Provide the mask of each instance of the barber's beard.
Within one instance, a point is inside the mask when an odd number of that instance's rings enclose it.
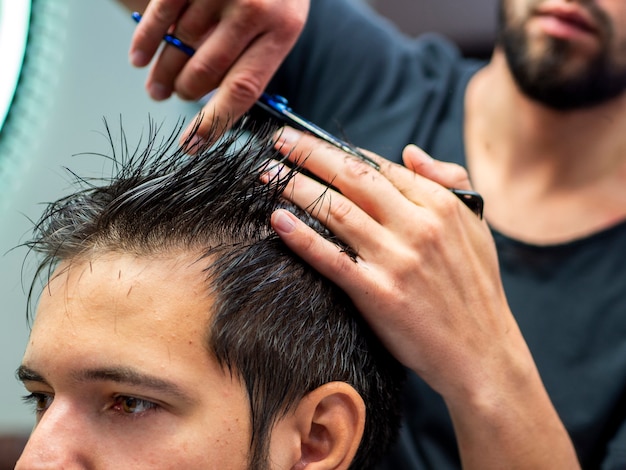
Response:
[[[576,54],[575,45],[564,40],[552,38],[540,57],[530,55],[530,40],[524,29],[525,23],[519,23],[514,26],[508,25],[501,7],[500,20],[499,44],[504,51],[511,72],[518,86],[527,97],[555,110],[572,110],[588,108],[604,103],[621,94],[626,88],[626,66],[620,68],[615,64],[611,55],[611,46],[614,35],[610,20],[603,12],[591,7],[591,12],[601,28],[602,43],[598,53],[577,69],[577,72],[567,72],[572,56]]]

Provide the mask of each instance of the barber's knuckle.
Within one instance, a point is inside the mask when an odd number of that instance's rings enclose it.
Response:
[[[222,74],[229,66],[229,61],[227,56],[223,54],[216,54],[209,60],[198,60],[189,62],[189,70],[190,76],[196,79],[214,78]]]
[[[303,27],[306,21],[306,14],[285,14],[281,19],[280,28],[276,31],[280,39],[286,40],[290,40],[295,38],[299,34]]]
[[[384,277],[377,279],[376,286],[376,294],[379,299],[391,299],[398,296],[396,295],[403,290],[398,291],[399,281],[394,273],[389,273]]]
[[[300,6],[291,8],[282,3],[278,4],[272,0],[240,0],[239,6],[238,17],[239,26],[244,27],[248,30],[263,30],[273,36],[278,40],[287,41],[295,39],[304,26],[307,16],[307,9],[304,9]]]
[[[241,75],[235,78],[227,87],[227,92],[235,102],[242,103],[250,102],[256,100],[263,90],[263,85],[259,79],[253,74],[249,74]]]
[[[343,199],[338,199],[331,201],[331,212],[333,217],[337,223],[342,224],[346,223],[350,218],[352,212],[354,208],[351,202]]]
[[[450,169],[450,177],[452,181],[455,185],[463,185],[469,183],[469,176],[466,170],[462,167],[456,164],[451,164]]]
[[[180,8],[179,2],[163,1],[152,2],[150,13],[157,22],[164,23],[171,22],[176,17],[178,12]]]
[[[268,0],[239,0],[239,9],[238,13],[241,20],[245,22],[257,22],[269,18],[272,9],[273,3]]]
[[[383,174],[387,174],[395,171],[398,169],[398,165],[388,160],[384,159],[380,159],[378,163],[380,168],[380,170]]]
[[[441,217],[427,217],[422,220],[420,232],[420,243],[424,246],[430,246],[437,245],[445,236],[445,225]]]
[[[342,253],[342,256],[338,256],[335,260],[334,266],[333,267],[333,271],[337,273],[338,276],[347,276],[351,273],[354,268],[354,262],[349,256],[345,256],[345,253]]]
[[[213,64],[198,60],[188,62],[186,67],[185,74],[178,77],[176,81],[176,91],[180,98],[185,99],[198,99],[217,83],[221,74],[218,68]],[[206,85],[206,89],[201,89],[199,85]]]
[[[317,238],[312,236],[303,236],[298,238],[301,245],[301,249],[305,252],[312,253],[312,255],[314,262],[318,262],[323,261],[323,257],[316,249],[318,245]]]
[[[203,39],[207,32],[208,26],[203,18],[197,16],[194,16],[186,18],[184,24],[179,25],[176,30],[176,36],[184,42],[191,45],[196,45]]]
[[[460,200],[451,194],[449,195],[452,197],[446,197],[445,201],[441,201],[440,205],[439,214],[439,220],[443,226],[444,221],[448,221],[456,219],[459,217],[460,210],[462,209],[462,204]]]
[[[345,168],[346,174],[352,177],[358,179],[376,177],[380,175],[370,164],[359,158],[350,156],[345,156],[344,160],[345,164]],[[333,147],[333,151],[337,151],[337,149]]]
[[[445,220],[450,217],[454,216],[458,209],[458,201],[449,190],[443,187],[438,187],[432,191],[430,206],[434,214],[436,214],[436,220]]]

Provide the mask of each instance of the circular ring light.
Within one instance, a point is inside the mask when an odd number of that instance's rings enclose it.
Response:
[[[12,103],[24,60],[30,23],[31,11],[31,0],[0,0],[0,122],[0,131],[1,131]]]

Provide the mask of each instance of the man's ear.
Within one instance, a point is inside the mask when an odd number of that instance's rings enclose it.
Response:
[[[356,454],[364,432],[366,413],[364,401],[355,389],[345,382],[330,382],[319,387],[308,394],[297,404],[295,410],[277,424],[272,433],[271,453],[276,457],[281,454],[284,458],[286,450],[290,460],[289,467],[293,470],[331,470],[348,469]]]

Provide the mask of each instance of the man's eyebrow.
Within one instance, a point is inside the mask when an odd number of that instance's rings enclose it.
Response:
[[[47,384],[47,382],[42,375],[30,368],[24,365],[20,365],[16,371],[16,378],[22,382],[37,382]]]
[[[78,382],[105,381],[134,386],[137,386],[173,396],[184,401],[189,402],[193,401],[185,391],[175,383],[153,375],[146,374],[130,367],[125,367],[121,366],[117,367],[85,369],[74,372],[71,376]]]
[[[138,371],[129,367],[114,367],[104,368],[83,369],[72,373],[72,378],[79,382],[107,381],[140,387],[167,394],[189,403],[195,401],[188,394],[184,392],[180,386],[170,381]],[[19,380],[23,382],[37,382],[47,384],[46,380],[40,373],[22,364],[16,371],[16,375]]]

